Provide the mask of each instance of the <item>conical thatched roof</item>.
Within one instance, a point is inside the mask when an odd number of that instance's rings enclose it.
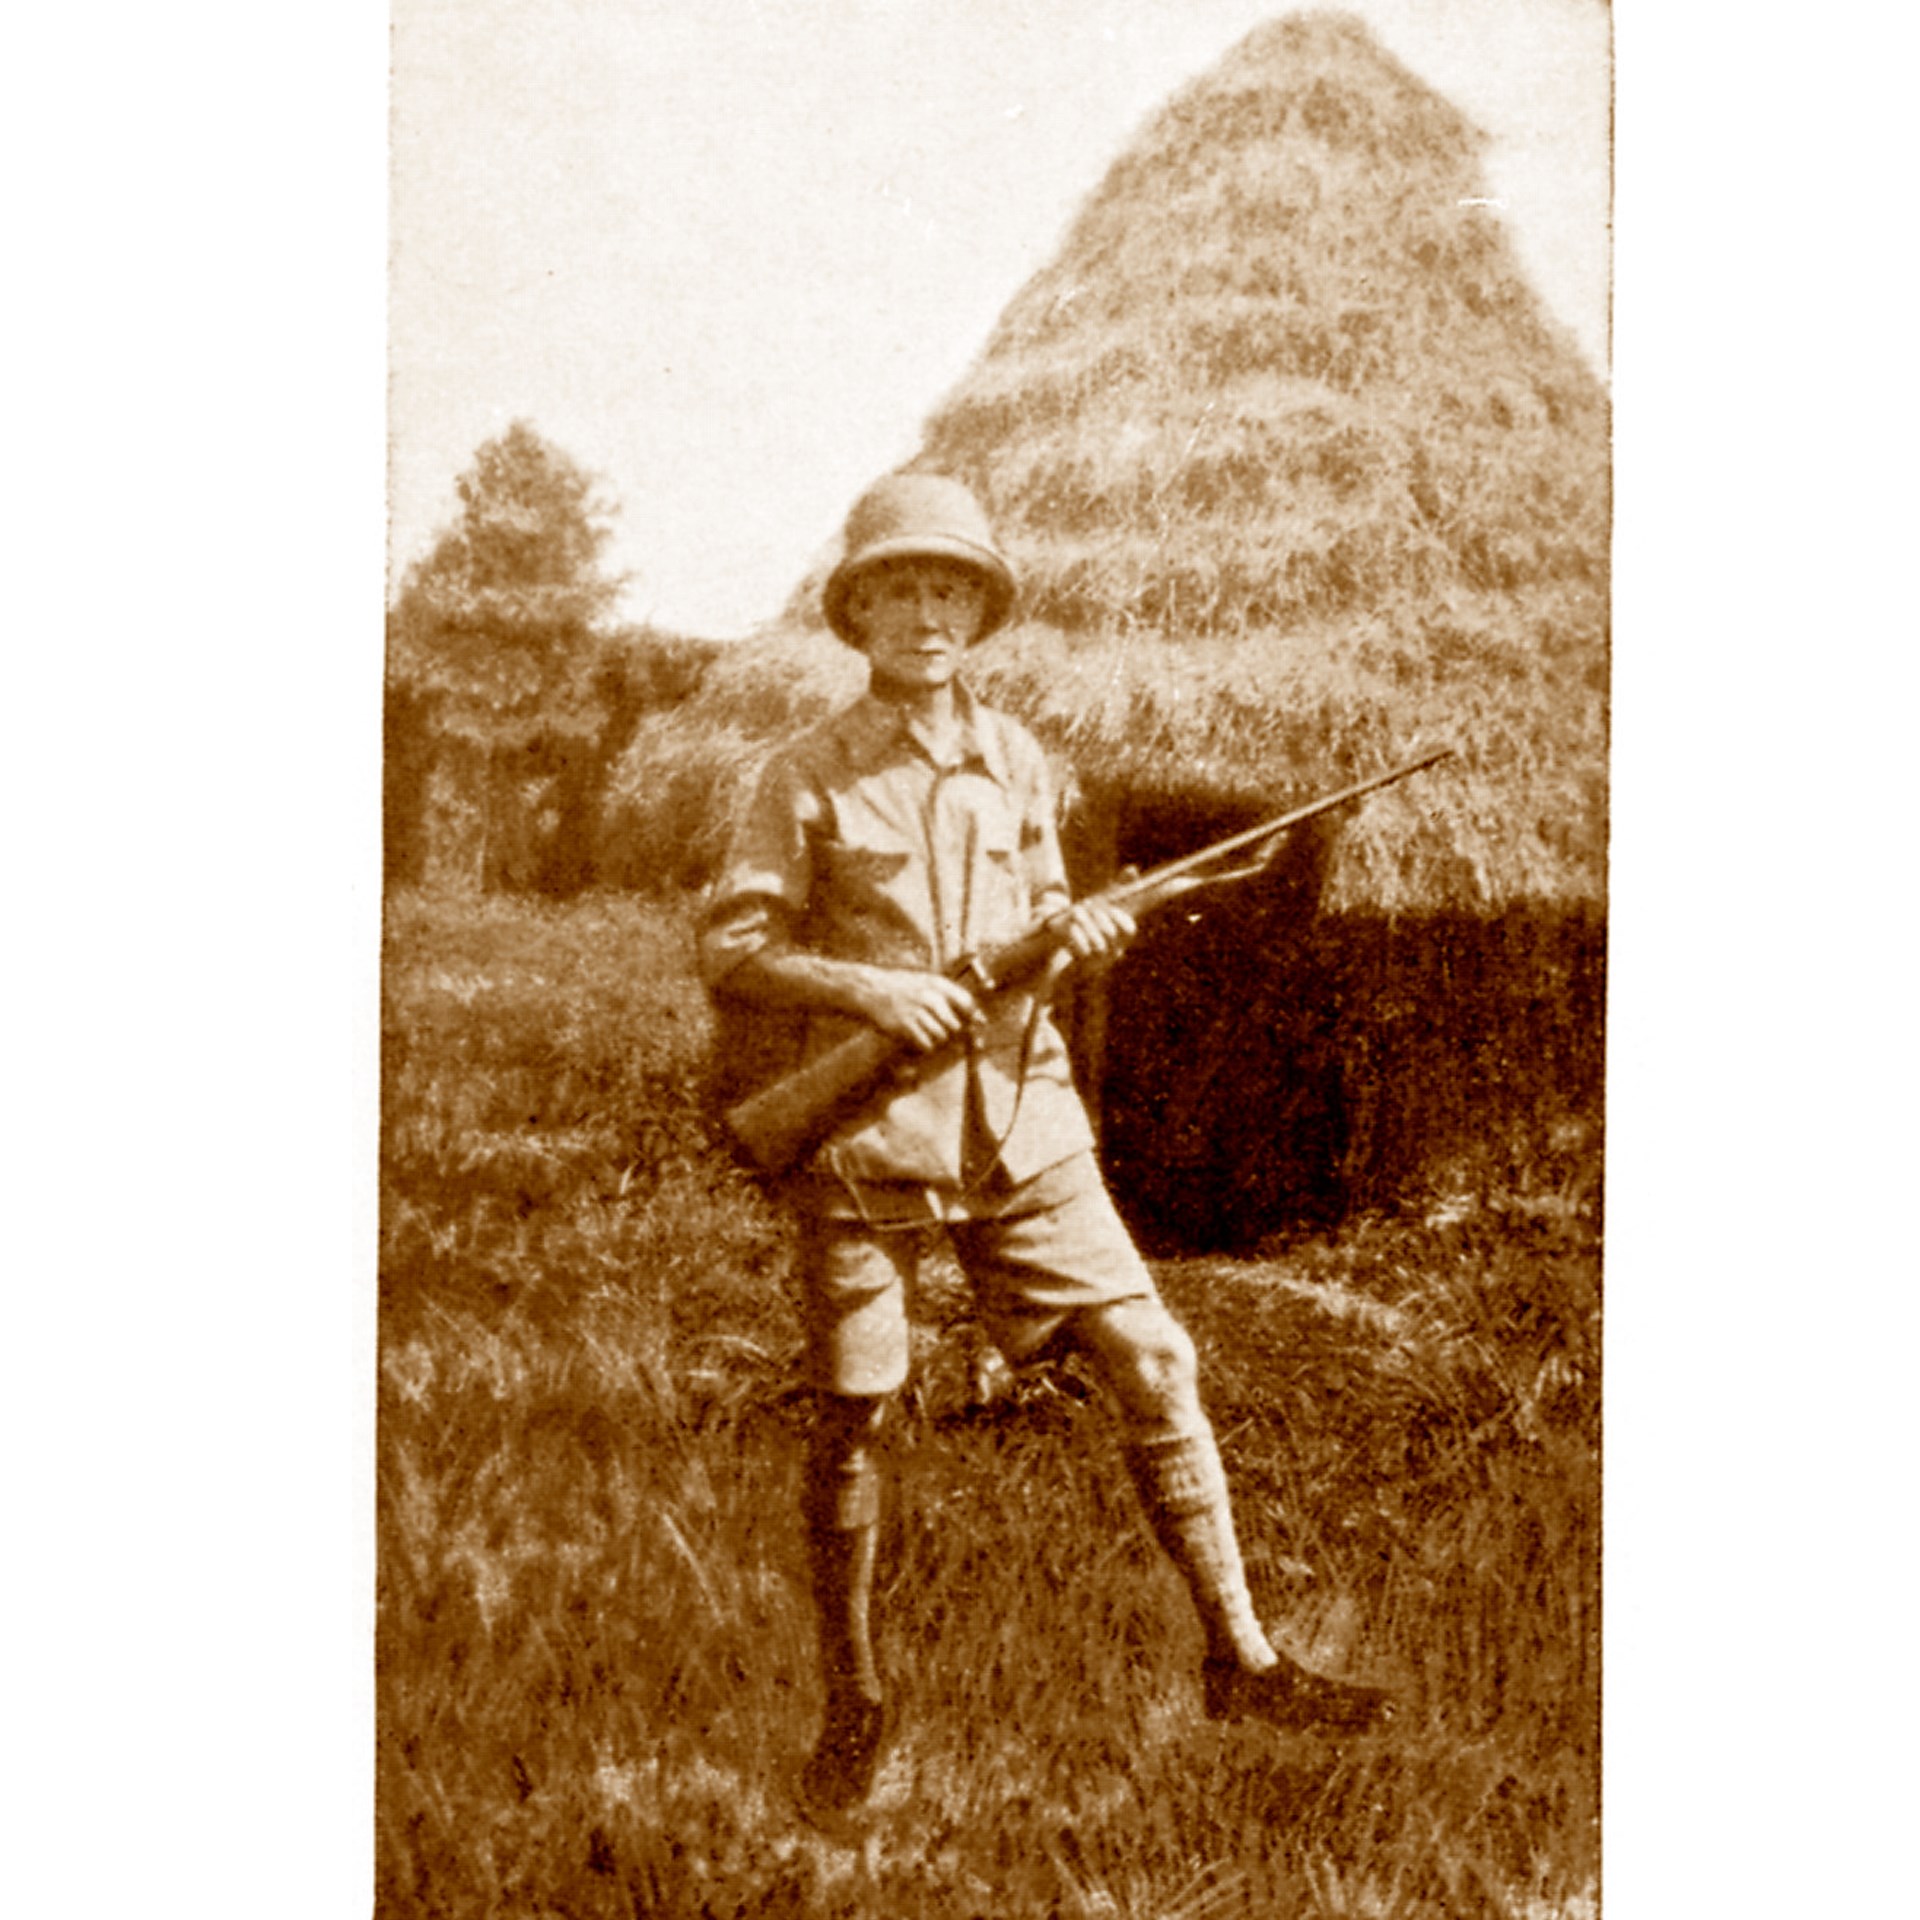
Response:
[[[1022,621],[982,653],[980,679],[1072,761],[1083,781],[1176,800],[1275,806],[1384,767],[1430,741],[1457,740],[1465,762],[1368,803],[1343,834],[1322,901],[1330,907],[1490,909],[1520,898],[1596,901],[1604,891],[1609,423],[1604,390],[1522,279],[1477,167],[1482,135],[1346,15],[1286,18],[1253,33],[1146,125],[1077,217],[1056,260],[1019,292],[970,374],[931,418],[916,465],[960,474],[982,494],[1023,579]]]

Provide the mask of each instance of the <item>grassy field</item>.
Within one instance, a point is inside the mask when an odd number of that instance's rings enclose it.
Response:
[[[783,1222],[707,1140],[700,1101],[706,1034],[679,906],[604,896],[560,908],[497,900],[460,905],[401,895],[390,904],[385,979],[379,1486],[377,1910],[384,1916],[972,1916],[1591,1915],[1598,1884],[1599,1197],[1575,1166],[1515,1190],[1431,1194],[1323,1237],[1158,1266],[1164,1291],[1197,1339],[1260,1600],[1292,1639],[1403,1690],[1394,1729],[1344,1746],[1200,1718],[1197,1625],[1136,1510],[1100,1398],[1071,1362],[1009,1386],[983,1364],[962,1291],[937,1272],[925,1291],[922,1365],[903,1426],[881,1650],[899,1720],[869,1821],[852,1836],[825,1836],[798,1817],[790,1791],[819,1715],[796,1494],[807,1416]]]

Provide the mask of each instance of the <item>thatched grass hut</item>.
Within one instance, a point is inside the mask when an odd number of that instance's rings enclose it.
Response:
[[[1070,776],[1070,847],[1085,884],[1374,772],[1430,742],[1457,742],[1459,761],[1366,802],[1333,831],[1302,837],[1273,885],[1160,927],[1113,977],[1108,1018],[1083,1020],[1085,1072],[1104,1089],[1105,1151],[1140,1225],[1183,1239],[1233,1237],[1375,1197],[1449,1162],[1598,1138],[1606,834],[1608,415],[1604,389],[1522,278],[1479,176],[1480,133],[1345,15],[1304,15],[1259,29],[1149,121],[1084,207],[1054,261],[1017,295],[972,370],[930,419],[916,464],[962,476],[983,496],[1024,581],[1021,620],[981,656],[983,690],[1033,724]],[[827,696],[807,639],[789,634],[737,668],[747,682],[774,669],[791,702]],[[801,625],[817,601],[809,580],[789,615]]]

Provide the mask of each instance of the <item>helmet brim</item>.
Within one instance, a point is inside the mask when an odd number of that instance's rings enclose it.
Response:
[[[862,574],[893,560],[922,557],[949,560],[966,566],[980,578],[986,589],[986,603],[977,639],[983,639],[1004,624],[1012,609],[1017,589],[1010,569],[1000,556],[960,537],[940,534],[914,534],[878,541],[843,559],[832,571],[822,591],[822,611],[828,627],[846,644],[858,646],[858,636],[847,617],[847,603]]]

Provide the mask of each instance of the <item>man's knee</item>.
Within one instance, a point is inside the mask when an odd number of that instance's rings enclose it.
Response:
[[[1087,1310],[1079,1317],[1076,1332],[1082,1345],[1093,1354],[1131,1422],[1168,1420],[1198,1406],[1198,1357],[1192,1339],[1159,1300],[1139,1299]]]

